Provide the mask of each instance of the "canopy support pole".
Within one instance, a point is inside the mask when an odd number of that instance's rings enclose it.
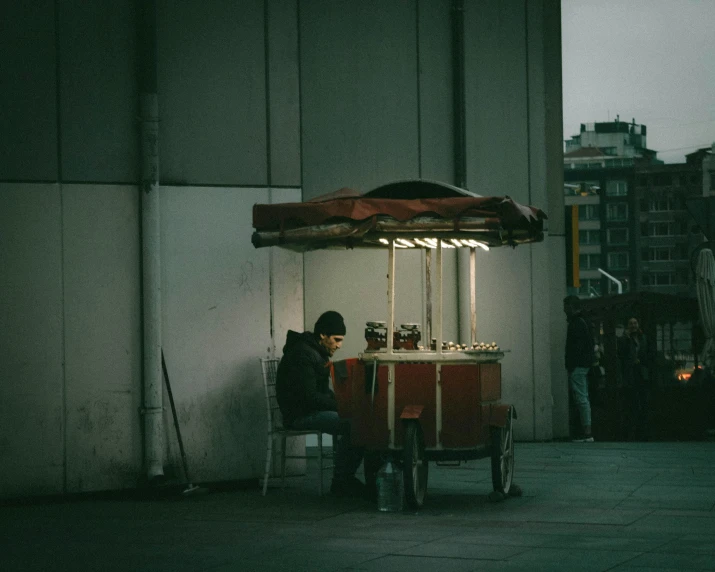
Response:
[[[394,340],[395,300],[395,240],[390,238],[388,249],[388,290],[387,294],[388,300],[388,315],[386,335],[386,352],[388,357],[394,357]],[[389,444],[390,449],[394,449],[395,445],[395,377],[394,373],[395,367],[394,361],[387,364],[388,370],[387,405],[388,416]]]
[[[436,352],[437,356],[436,365],[436,380],[435,397],[436,419],[436,448],[441,450],[442,446],[441,438],[443,421],[442,412],[442,394],[441,365],[440,360],[442,356],[443,322],[443,302],[442,295],[443,291],[442,287],[443,267],[443,250],[441,241],[438,241],[436,252],[436,302],[437,306],[436,317]]]
[[[432,249],[426,249],[425,254],[425,262],[426,266],[425,273],[426,309],[425,339],[424,342],[425,347],[429,350],[431,348],[432,330]]]
[[[469,253],[469,265],[470,287],[470,345],[473,346],[477,340],[477,335],[476,331],[477,326],[476,317],[476,247],[471,247]]]

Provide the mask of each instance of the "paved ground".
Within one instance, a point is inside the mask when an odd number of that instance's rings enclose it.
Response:
[[[380,513],[370,503],[318,496],[315,475],[291,479],[285,490],[271,488],[264,499],[258,489],[217,492],[191,498],[164,500],[86,500],[0,507],[0,570],[245,571],[259,570],[314,571],[518,571],[632,571],[715,570],[715,442],[679,443],[517,443],[515,481],[524,489],[524,496],[493,505],[487,498],[490,488],[489,460],[471,462],[458,468],[441,468],[431,464],[427,503],[421,512]]]

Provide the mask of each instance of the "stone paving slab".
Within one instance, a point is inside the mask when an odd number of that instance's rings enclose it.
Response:
[[[422,570],[457,571],[592,571],[645,572],[649,570],[715,570],[715,444],[711,442],[683,443],[517,443],[515,480],[524,489],[524,496],[491,504],[489,460],[469,462],[456,469],[431,465],[427,500],[423,510],[381,514],[369,501],[317,496],[314,473],[289,479],[285,490],[272,486],[264,498],[256,488],[184,498],[141,500],[125,496],[116,500],[76,499],[65,502],[37,502],[0,506],[0,570],[4,572],[33,570],[184,571],[208,572],[268,570],[418,572]]]

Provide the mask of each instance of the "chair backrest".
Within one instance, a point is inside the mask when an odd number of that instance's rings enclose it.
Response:
[[[268,428],[268,432],[273,432],[274,430],[282,428],[282,418],[276,395],[276,388],[277,370],[280,358],[260,358],[265,394],[267,412]]]

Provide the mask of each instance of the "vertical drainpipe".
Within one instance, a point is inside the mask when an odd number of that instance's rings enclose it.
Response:
[[[465,89],[465,59],[464,36],[464,0],[453,0],[451,10],[452,40],[452,78],[453,100],[453,136],[454,158],[454,183],[457,187],[466,188],[466,112]],[[468,253],[467,249],[457,249],[456,273],[457,297],[457,334],[460,342],[469,338],[469,321],[463,318],[463,311],[471,307],[469,299],[469,292]],[[466,328],[463,332],[463,324]]]
[[[454,146],[454,177],[456,187],[466,188],[466,134],[465,69],[464,46],[464,0],[452,0],[452,55],[453,77],[453,124]]]
[[[138,65],[140,120],[140,180],[142,240],[143,362],[144,463],[150,485],[163,480],[163,394],[161,360],[161,278],[160,233],[158,118],[156,19],[156,0],[137,0],[139,26]]]

